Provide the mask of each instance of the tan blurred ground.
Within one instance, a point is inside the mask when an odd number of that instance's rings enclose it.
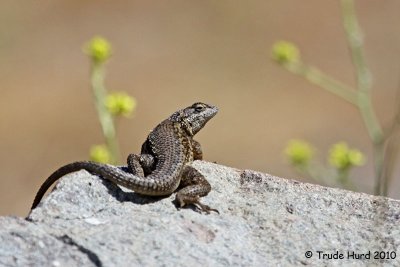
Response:
[[[355,182],[363,192],[372,192],[371,146],[359,115],[353,107],[297,77],[291,75],[269,60],[269,50],[275,40],[286,39],[297,43],[301,49],[303,58],[343,81],[354,85],[354,75],[343,32],[338,1],[322,1],[312,0],[305,2],[282,0],[226,1],[177,1],[71,1],[25,1],[3,0],[0,7],[0,215],[11,214],[22,215],[26,214],[36,191],[43,180],[55,169],[65,163],[86,158],[90,145],[102,142],[88,84],[88,63],[81,51],[82,44],[97,33],[106,37],[113,43],[114,55],[108,66],[107,84],[110,89],[127,91],[138,99],[138,107],[134,120],[120,120],[119,135],[124,158],[129,152],[138,152],[149,130],[172,112],[195,101],[203,101],[218,105],[221,113],[196,137],[202,143],[206,159],[234,167],[258,170],[281,176],[300,179],[285,162],[281,152],[288,139],[295,137],[307,139],[318,147],[322,160],[331,143],[343,140],[365,152],[369,158],[368,165],[353,172]],[[366,55],[374,77],[374,102],[381,120],[387,125],[394,109],[394,99],[400,76],[400,2],[393,0],[379,1],[357,1],[359,17],[366,36]],[[399,179],[391,187],[390,196],[399,198]]]

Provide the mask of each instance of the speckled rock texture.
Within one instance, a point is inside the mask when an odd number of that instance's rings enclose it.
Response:
[[[243,171],[197,160],[193,166],[204,174],[214,188],[202,202],[220,210],[220,214],[212,213],[208,215],[196,212],[194,207],[178,210],[173,203],[174,195],[163,198],[146,197],[112,184],[84,171],[77,172],[63,177],[54,189],[30,215],[28,219],[13,217],[0,217],[0,266],[304,266],[400,266],[400,201],[337,189],[302,183],[248,170]]]

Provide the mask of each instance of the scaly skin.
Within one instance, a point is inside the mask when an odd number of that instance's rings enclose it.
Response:
[[[141,155],[131,154],[127,158],[128,172],[116,166],[86,161],[74,162],[61,167],[48,177],[40,188],[33,202],[31,210],[37,207],[45,193],[52,184],[66,174],[84,169],[116,184],[123,186],[143,195],[158,196],[169,195],[180,188],[176,196],[176,203],[181,207],[191,204],[196,204],[200,210],[205,212],[218,211],[200,203],[199,199],[211,192],[211,187],[203,175],[189,165],[196,159],[202,159],[202,153],[200,145],[197,141],[193,140],[193,136],[202,129],[205,125],[218,111],[217,107],[202,103],[194,103],[193,105],[178,111],[162,122],[151,132],[142,146]]]

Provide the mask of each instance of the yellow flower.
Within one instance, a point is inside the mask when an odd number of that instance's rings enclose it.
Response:
[[[106,101],[106,106],[110,113],[116,116],[118,115],[122,115],[123,116],[128,117],[132,114],[134,109],[135,109],[137,104],[135,98],[134,98],[123,92],[115,92],[117,93],[112,93],[107,96]]]
[[[353,166],[360,166],[364,164],[365,162],[365,158],[363,154],[359,150],[353,149],[349,149],[348,145],[344,142],[340,142],[338,143],[333,145],[330,150],[329,155],[329,163],[336,168],[341,170],[346,169]]]
[[[295,140],[290,140],[287,145],[285,150],[285,154],[293,165],[307,165],[313,156],[314,154],[314,148],[308,143],[302,140],[298,140],[294,139]]]
[[[109,151],[106,145],[95,145],[91,147],[90,152],[90,159],[93,161],[101,163],[110,163],[111,159],[111,156]]]
[[[273,45],[272,52],[272,58],[276,61],[281,64],[294,63],[299,61],[300,60],[300,56],[299,49],[292,43],[285,41],[278,41]]]
[[[357,150],[353,149],[351,150],[350,150],[348,155],[349,161],[352,165],[356,166],[360,166],[364,165],[365,161],[365,158],[362,152],[361,152]]]
[[[111,55],[112,53],[112,49],[110,44],[105,38],[99,36],[93,37],[86,46],[84,50],[95,63],[102,63],[106,61]]]

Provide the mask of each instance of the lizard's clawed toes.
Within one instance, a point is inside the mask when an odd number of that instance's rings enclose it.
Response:
[[[195,206],[198,206],[200,210],[200,212],[205,212],[206,214],[210,214],[211,211],[213,211],[219,214],[220,214],[218,210],[216,209],[214,209],[210,207],[207,205],[203,204],[199,202],[197,202],[193,204],[198,204]]]
[[[218,210],[216,209],[214,209],[205,204],[201,203],[198,199],[199,198],[187,200],[186,201],[179,197],[177,197],[175,201],[176,201],[178,209],[178,210],[190,204],[193,204],[196,208],[197,211],[201,213],[201,212],[205,212],[206,214],[210,214],[211,211],[213,211],[219,214],[220,214]]]

